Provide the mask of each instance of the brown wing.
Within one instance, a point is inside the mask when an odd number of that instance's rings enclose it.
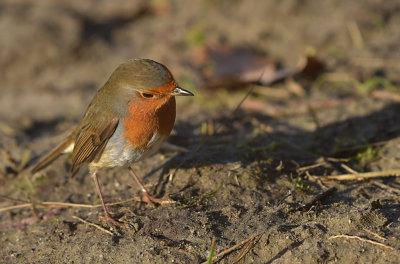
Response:
[[[83,163],[89,163],[95,160],[99,160],[102,153],[108,141],[113,134],[118,125],[118,118],[114,118],[110,120],[104,119],[97,122],[92,122],[88,124],[82,126],[76,137],[74,148],[72,155],[72,166],[71,170],[73,175],[77,172]]]

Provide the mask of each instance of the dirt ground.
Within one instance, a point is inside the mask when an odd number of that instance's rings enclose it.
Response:
[[[142,1],[102,1],[3,0],[0,4],[0,92],[0,263],[201,263],[207,260],[210,250],[215,249],[213,263],[367,263],[400,263],[400,181],[399,176],[400,162],[400,4],[397,0],[333,1],[248,1],[240,0],[170,1],[166,0]],[[123,228],[112,228],[102,221],[102,207],[82,207],[99,204],[94,184],[86,169],[82,169],[74,178],[70,178],[70,157],[65,155],[36,175],[30,175],[28,169],[39,156],[57,144],[79,121],[90,100],[115,68],[130,58],[150,58],[166,64],[181,86],[193,92],[195,97],[178,98],[177,121],[168,142],[188,150],[184,152],[165,147],[157,154],[132,166],[157,198],[167,195],[175,202],[151,207],[142,202],[132,201],[110,205],[110,210],[126,224]],[[199,71],[194,70],[199,51],[211,45],[222,45],[254,51],[275,61],[279,69],[294,68],[305,54],[312,55],[325,66],[311,76],[301,73],[269,85],[240,85],[234,88],[223,84],[207,88],[199,82]],[[100,171],[100,180],[107,203],[120,202],[140,195],[139,189],[125,168]],[[77,207],[44,207],[43,202],[74,203]],[[332,180],[327,177],[348,174],[354,180]],[[379,177],[360,179],[366,172],[375,172]],[[251,88],[250,96],[234,111]]]

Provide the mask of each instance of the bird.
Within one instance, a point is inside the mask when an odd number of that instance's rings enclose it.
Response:
[[[149,156],[156,152],[169,135],[173,128],[176,116],[176,105],[175,96],[193,96],[194,94],[180,87],[167,67],[153,60],[147,59],[131,59],[117,67],[106,82],[97,92],[87,108],[80,123],[61,143],[41,158],[32,166],[31,173],[33,174],[43,169],[64,153],[72,153],[71,172],[73,177],[83,165],[87,165],[95,184],[97,193],[99,198],[107,221],[113,224],[120,224],[111,215],[105,203],[98,178],[98,172],[101,168],[120,167],[127,167],[141,189],[145,198],[151,203],[159,201],[150,195],[144,186],[141,180],[135,173],[130,165]]]

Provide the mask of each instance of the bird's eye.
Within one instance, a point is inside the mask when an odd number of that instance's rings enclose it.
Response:
[[[141,93],[142,97],[146,98],[150,98],[154,97],[154,95],[149,93]]]

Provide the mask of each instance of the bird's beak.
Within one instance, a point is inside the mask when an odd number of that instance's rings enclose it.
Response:
[[[194,94],[182,88],[178,87],[177,86],[171,94],[170,92],[170,95],[177,96],[194,96]]]

